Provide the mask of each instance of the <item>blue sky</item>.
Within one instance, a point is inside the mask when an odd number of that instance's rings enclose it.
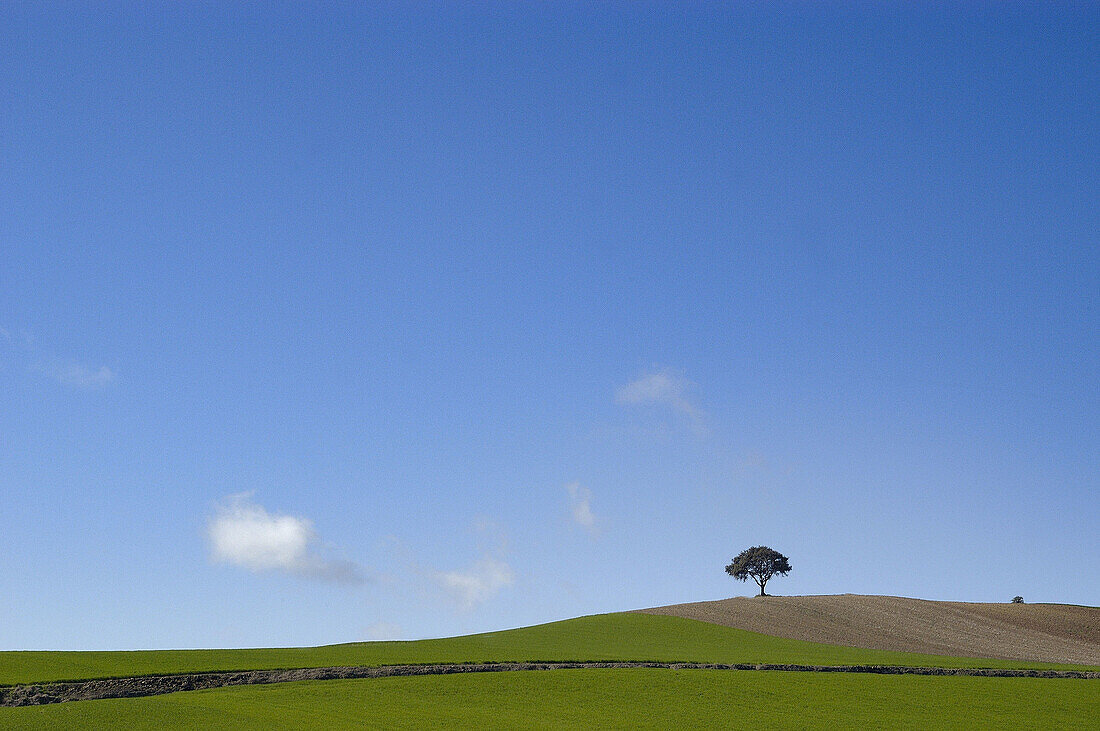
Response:
[[[1100,36],[1097,4],[927,6],[574,4],[263,5],[6,4],[0,19],[0,647],[60,649],[280,645],[459,634],[617,610],[754,593],[722,573],[733,554],[761,542],[788,554],[795,571],[769,585],[772,594],[875,593],[958,600],[1100,603]]]

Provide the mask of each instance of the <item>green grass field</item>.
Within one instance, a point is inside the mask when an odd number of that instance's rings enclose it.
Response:
[[[590,616],[526,628],[460,637],[420,641],[355,643],[308,648],[222,650],[181,650],[122,652],[0,652],[0,684],[8,684],[181,672],[414,663],[512,661],[595,661],[612,660],[713,662],[718,663],[780,663],[830,665],[850,664],[1055,669],[1082,669],[1082,666],[928,655],[860,649],[784,639],[676,617],[626,613]]]
[[[1085,680],[911,676],[687,670],[590,670],[586,669],[311,682],[227,688],[134,699],[90,701],[18,709],[0,708],[0,726],[7,728],[193,728],[197,729],[404,728],[457,727],[480,728],[712,728],[745,727],[768,728],[1029,728],[1062,729],[1095,728],[1100,724],[1100,682]]]

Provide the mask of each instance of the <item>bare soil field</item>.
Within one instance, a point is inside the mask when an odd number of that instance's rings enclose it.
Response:
[[[652,608],[639,611],[699,620],[779,637],[864,648],[957,656],[966,656],[1092,665],[1100,665],[1100,608],[1057,604],[1006,604],[932,601],[899,597],[847,595],[742,597]]]

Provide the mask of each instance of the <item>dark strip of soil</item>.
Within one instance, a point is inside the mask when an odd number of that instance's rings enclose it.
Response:
[[[834,672],[952,676],[1100,679],[1100,672],[1043,670],[983,669],[892,666],[828,666],[765,664],[723,664],[632,662],[517,662],[513,663],[442,664],[333,667],[141,676],[137,677],[19,685],[0,687],[0,706],[18,707],[74,701],[148,696],[183,691],[243,685],[315,680],[346,679],[465,673],[593,668],[625,669],[640,668],[791,671],[806,672]]]

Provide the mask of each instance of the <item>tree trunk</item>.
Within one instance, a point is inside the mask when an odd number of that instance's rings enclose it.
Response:
[[[759,596],[762,597],[766,596],[764,589],[766,582],[766,581],[759,583],[760,587],[760,592]]]

